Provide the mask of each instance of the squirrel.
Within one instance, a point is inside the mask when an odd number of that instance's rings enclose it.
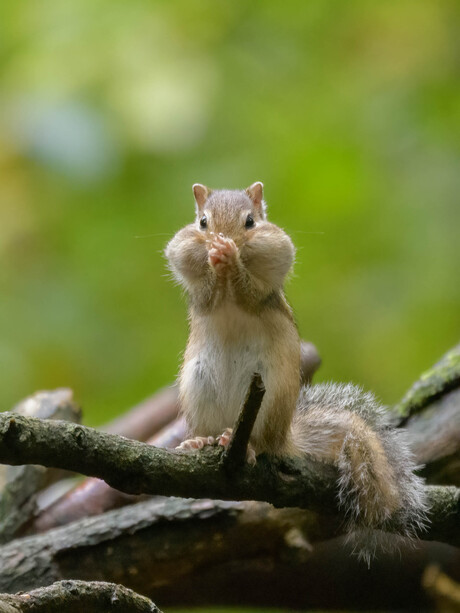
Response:
[[[295,249],[289,236],[280,228],[267,220],[262,183],[257,181],[245,190],[212,190],[200,183],[193,186],[196,209],[196,221],[184,227],[168,243],[165,252],[171,272],[188,294],[190,333],[179,378],[180,405],[188,426],[189,438],[180,445],[179,449],[192,450],[216,443],[227,445],[254,372],[260,374],[266,390],[251,436],[248,462],[254,462],[258,454],[291,455],[304,454],[316,460],[333,464],[339,469],[338,502],[345,515],[346,530],[359,556],[369,562],[379,544],[393,548],[398,537],[382,536],[382,530],[413,539],[426,523],[427,505],[422,479],[414,474],[416,467],[402,431],[391,428],[387,413],[371,394],[352,384],[301,385],[300,362],[300,340],[294,317],[283,290],[284,281],[294,262]]]

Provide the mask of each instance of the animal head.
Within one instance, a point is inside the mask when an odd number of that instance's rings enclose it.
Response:
[[[194,184],[193,189],[196,205],[196,220],[197,228],[205,234],[220,233],[233,239],[237,245],[242,245],[262,221],[266,220],[265,204],[263,200],[263,186],[262,182],[255,182],[245,190],[212,190],[201,184]]]

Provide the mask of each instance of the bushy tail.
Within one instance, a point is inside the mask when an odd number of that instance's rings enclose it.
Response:
[[[398,546],[401,538],[416,538],[417,534],[427,524],[427,503],[422,479],[415,475],[416,466],[406,440],[405,432],[390,427],[386,410],[377,402],[372,394],[363,392],[360,388],[351,384],[320,384],[309,387],[303,387],[299,396],[298,407],[292,428],[292,437],[294,444],[299,450],[317,460],[335,464],[339,470],[338,493],[339,504],[344,512],[348,537],[359,557],[369,562],[377,548],[391,550]]]

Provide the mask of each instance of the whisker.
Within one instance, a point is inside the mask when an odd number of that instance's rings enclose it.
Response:
[[[171,236],[171,234],[169,233],[156,233],[158,234],[140,235],[136,235],[132,237],[136,239],[141,239],[153,237],[164,236]]]
[[[326,233],[323,231],[306,231],[298,230],[294,230],[289,233],[291,234],[301,233],[304,234],[312,234],[323,235]]]

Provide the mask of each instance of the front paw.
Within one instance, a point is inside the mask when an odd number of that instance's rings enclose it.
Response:
[[[233,239],[224,236],[220,234],[214,235],[209,244],[209,248],[208,257],[210,265],[218,272],[222,271],[234,262],[238,254],[238,249]]]
[[[197,437],[183,441],[180,445],[175,448],[178,450],[192,451],[201,449],[207,445],[214,445],[215,441],[214,437],[210,436],[206,437]]]

